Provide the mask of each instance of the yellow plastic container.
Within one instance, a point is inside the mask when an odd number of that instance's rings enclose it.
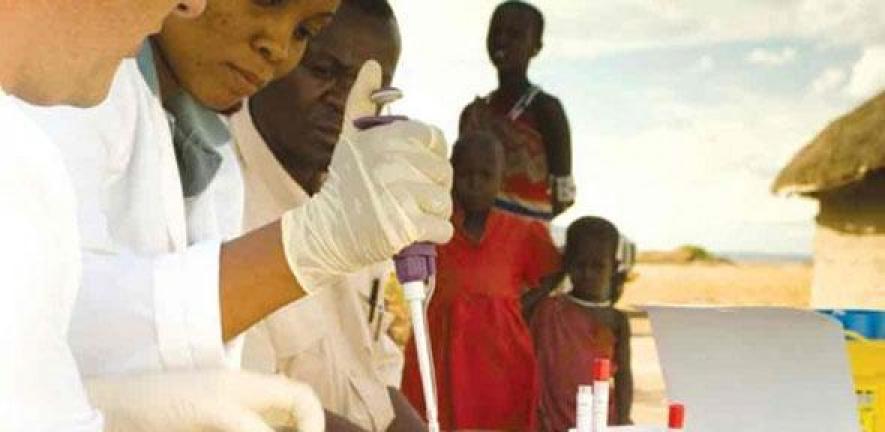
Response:
[[[846,343],[848,355],[854,381],[855,390],[858,400],[858,410],[863,432],[885,432],[885,340],[868,340],[854,332],[847,332],[849,339]]]

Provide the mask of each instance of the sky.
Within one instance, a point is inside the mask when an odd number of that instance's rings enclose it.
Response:
[[[562,100],[572,127],[573,169],[578,189],[577,204],[553,222],[560,227],[585,214],[609,218],[642,249],[668,249],[684,244],[697,244],[715,251],[810,255],[817,204],[814,200],[773,196],[769,188],[780,169],[829,122],[885,88],[885,2],[878,0],[537,0],[532,2],[546,14],[545,47],[529,68],[530,79]],[[484,43],[489,18],[497,0],[453,0],[437,1],[391,0],[400,22],[404,48],[394,83],[407,95],[393,110],[440,126],[451,143],[456,137],[459,111],[475,97],[485,95],[496,87],[496,74],[488,60]]]

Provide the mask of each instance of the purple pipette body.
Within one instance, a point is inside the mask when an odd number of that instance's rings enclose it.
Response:
[[[416,243],[404,249],[394,257],[397,277],[401,283],[421,281],[422,282],[426,281],[436,273],[436,247],[430,243]]]

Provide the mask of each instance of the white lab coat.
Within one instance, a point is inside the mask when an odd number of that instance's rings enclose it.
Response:
[[[219,149],[225,158],[218,175],[203,194],[186,201],[183,195],[168,122],[160,100],[152,93],[133,58],[122,63],[107,99],[100,106],[90,109],[28,107],[28,112],[59,144],[76,190],[83,257],[83,281],[68,338],[82,373],[87,376],[153,370],[238,366],[239,354],[235,344],[227,347],[222,343],[219,295],[219,266],[220,242],[240,234],[242,215],[242,182],[231,147]]]
[[[364,429],[371,431],[385,431],[395,416],[387,387],[398,387],[403,363],[403,355],[384,331],[389,324],[389,319],[377,318],[370,327],[368,322],[369,296],[373,279],[378,279],[383,287],[392,271],[392,263],[388,262],[342,277],[324,287],[309,287],[312,295],[279,309],[247,332],[243,358],[243,368],[270,373],[279,373],[310,385],[317,393],[325,408],[342,416]],[[310,198],[277,161],[253,125],[247,107],[231,117],[231,127],[245,182],[245,211],[246,229],[254,229],[280,218],[285,211],[303,204]],[[378,339],[374,336],[378,319],[382,319]]]
[[[0,432],[29,431],[99,432],[102,428],[101,416],[89,406],[77,369],[66,341],[68,326],[77,291],[80,267],[73,191],[58,151],[44,134],[14,104],[13,99],[0,91],[0,129],[4,136],[0,152],[0,279],[0,407]]]

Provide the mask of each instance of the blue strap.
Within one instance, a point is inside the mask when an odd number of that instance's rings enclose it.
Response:
[[[549,222],[555,217],[551,212],[544,212],[530,209],[516,203],[496,198],[495,203],[496,207],[518,215],[534,218]]]

